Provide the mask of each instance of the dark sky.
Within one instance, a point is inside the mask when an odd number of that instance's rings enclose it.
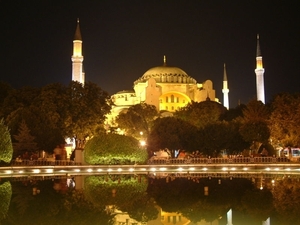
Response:
[[[84,67],[86,74],[86,80],[96,83],[110,94],[123,90],[132,89],[133,83],[149,69],[163,64],[163,55],[167,55],[167,64],[181,68],[200,83],[208,79],[212,80],[219,99],[223,100],[222,94],[223,64],[226,63],[229,87],[230,107],[235,107],[239,100],[244,104],[256,96],[255,77],[256,35],[260,33],[260,43],[265,71],[265,86],[266,102],[270,101],[273,95],[280,92],[299,92],[300,51],[300,20],[297,1],[205,0],[159,0],[155,1],[139,0],[110,0],[58,1],[42,0],[38,1],[0,0],[1,50],[0,71],[0,80],[8,83],[17,88],[23,86],[33,86],[40,87],[50,83],[60,82],[67,85],[71,79],[71,60],[73,41],[77,18],[79,17],[83,42]]]

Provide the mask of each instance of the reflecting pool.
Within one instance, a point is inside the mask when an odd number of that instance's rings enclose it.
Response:
[[[74,225],[93,224],[140,225],[138,224],[158,225],[162,224],[219,225],[279,225],[300,224],[299,212],[300,208],[300,183],[298,177],[284,176],[255,176],[246,178],[206,176],[198,174],[157,173],[139,174],[108,174],[102,175],[86,175],[72,176],[68,175],[50,176],[0,177],[0,224],[7,225],[20,224],[24,225],[41,224],[70,224]]]

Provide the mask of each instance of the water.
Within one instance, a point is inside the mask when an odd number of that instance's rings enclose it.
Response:
[[[115,174],[107,174],[105,175],[83,176],[29,177],[1,178],[0,185],[0,220],[3,225],[21,224],[26,225],[38,224],[43,225],[52,224],[100,224],[146,224],[150,225],[169,224],[225,225],[231,223],[235,225],[261,225],[270,216],[270,225],[279,225],[300,224],[298,217],[298,212],[300,208],[300,185],[298,179],[290,179],[286,176],[279,179],[266,179],[224,178],[199,177],[195,176],[181,177],[174,174],[165,174],[158,177],[153,175]],[[227,216],[232,208],[232,220]]]

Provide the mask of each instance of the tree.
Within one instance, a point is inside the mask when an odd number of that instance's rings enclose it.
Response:
[[[265,105],[260,101],[255,100],[251,100],[246,106],[247,107],[243,109],[243,117],[241,120],[242,123],[240,129],[240,133],[244,140],[251,144],[252,143],[253,143],[253,147],[252,145],[253,150],[257,151],[260,145],[264,143],[267,144],[270,136],[270,131],[268,125],[268,120],[269,114],[267,109]]]
[[[74,138],[76,141],[76,148],[83,148],[87,137],[92,137],[97,133],[99,129],[104,129],[103,126],[105,119],[105,115],[109,113],[111,108],[109,95],[98,86],[91,82],[87,82],[83,85],[78,82],[72,81],[69,86],[67,91],[68,99],[67,106],[69,110],[65,112],[64,119],[64,132],[66,137]]]
[[[17,141],[13,143],[14,150],[14,154],[15,156],[22,155],[27,151],[28,152],[33,152],[37,150],[37,145],[35,141],[35,137],[30,134],[30,130],[27,126],[25,121],[23,119],[20,125],[18,132],[20,132],[16,135],[14,135],[14,139]]]
[[[150,105],[145,103],[142,103],[131,106],[124,112],[121,112],[116,119],[116,123],[118,124],[118,127],[124,130],[126,134],[132,136],[136,138],[140,138],[140,133],[142,132],[147,137],[149,134],[154,120],[158,117],[158,113],[156,108],[154,105]]]
[[[300,146],[300,132],[298,128],[298,124],[300,123],[300,94],[298,93],[293,94],[285,93],[281,93],[276,95],[272,101],[271,106],[272,110],[269,122],[270,126],[271,136],[272,142],[275,147],[296,146],[294,147]]]
[[[189,123],[185,121],[178,118],[172,117],[165,117],[163,118],[159,118],[154,121],[154,125],[151,132],[148,137],[148,150],[155,151],[162,149],[167,148],[171,150],[179,149],[183,149],[188,151],[192,151],[197,150],[198,142],[197,132],[197,128]]]
[[[8,163],[11,161],[13,153],[13,149],[12,145],[11,136],[9,132],[8,127],[4,124],[4,120],[2,118],[0,121],[0,162],[2,161],[6,163]]]
[[[205,154],[216,157],[220,154],[222,150],[226,150],[227,154],[231,154],[240,152],[248,146],[249,146],[243,139],[239,132],[239,123],[233,121],[229,122],[223,121],[221,122],[215,122],[207,125],[203,128],[199,130],[199,139],[201,140],[198,149]]]
[[[120,135],[112,133],[107,134],[105,133],[101,133],[94,137],[86,143],[86,145],[84,149],[84,153],[85,161],[90,164],[129,164],[140,163],[142,164],[146,162],[148,156],[146,151],[140,144],[138,140],[132,137],[128,136]]]
[[[174,113],[174,116],[190,123],[198,128],[203,128],[207,124],[220,120],[221,117],[227,110],[224,106],[218,103],[213,101],[209,101],[197,102],[191,101],[193,102],[189,103],[184,107],[180,109]]]

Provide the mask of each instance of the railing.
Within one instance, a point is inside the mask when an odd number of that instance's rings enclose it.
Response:
[[[71,160],[45,160],[41,159],[43,160],[12,160],[11,163],[12,166],[62,166],[81,165],[81,163],[77,163]]]
[[[162,165],[167,164],[171,165],[182,164],[264,164],[287,163],[293,163],[297,162],[300,163],[300,161],[293,161],[291,162],[288,158],[284,157],[247,157],[225,158],[165,158],[154,157],[148,160],[148,165]],[[81,163],[77,163],[71,160],[47,160],[41,159],[43,160],[21,160],[23,161],[13,160],[11,162],[11,166],[67,166],[82,165]]]
[[[262,164],[283,163],[289,163],[291,162],[288,158],[284,157],[247,157],[225,158],[159,158],[155,157],[148,160],[148,164],[252,164]]]

